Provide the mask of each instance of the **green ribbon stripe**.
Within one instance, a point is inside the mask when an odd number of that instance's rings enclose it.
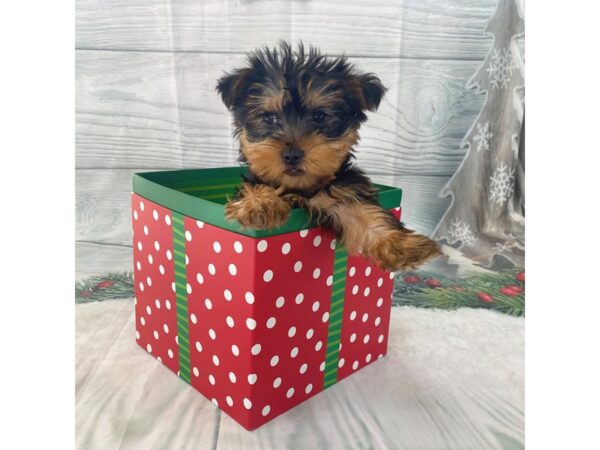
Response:
[[[188,309],[186,267],[185,260],[185,239],[184,216],[172,210],[172,222],[174,255],[173,257],[175,276],[176,300],[177,327],[179,351],[179,376],[190,384],[190,360],[189,337]]]

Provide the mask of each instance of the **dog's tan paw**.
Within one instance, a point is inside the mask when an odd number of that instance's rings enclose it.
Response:
[[[239,198],[230,200],[225,206],[225,217],[229,220],[237,220],[244,228],[265,229],[272,229],[281,226],[287,221],[291,208],[289,204],[280,197],[272,187],[265,185],[252,185],[245,184],[242,188]]]
[[[398,230],[394,230],[386,233],[379,239],[374,244],[366,253],[372,258],[377,265],[386,270],[401,270],[414,269],[421,265],[432,258],[441,254],[438,244],[427,237],[409,232]]]

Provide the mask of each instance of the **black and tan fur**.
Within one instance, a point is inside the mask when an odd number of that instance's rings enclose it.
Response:
[[[392,270],[412,268],[439,254],[438,245],[426,237],[413,233],[378,204],[376,192],[367,176],[352,164],[354,148],[358,141],[360,125],[366,121],[365,111],[376,111],[386,90],[376,75],[358,73],[345,57],[327,58],[312,48],[307,52],[301,44],[296,52],[283,42],[279,48],[258,50],[248,57],[248,66],[225,75],[218,81],[217,89],[233,117],[235,131],[240,143],[240,161],[248,165],[250,173],[236,195],[226,206],[226,216],[249,228],[270,229],[284,224],[293,206],[307,207],[316,222],[332,229],[351,254],[362,254],[383,268]]]

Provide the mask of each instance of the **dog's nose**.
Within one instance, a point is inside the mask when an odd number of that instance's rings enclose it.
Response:
[[[304,156],[304,150],[294,147],[286,147],[283,151],[282,156],[283,160],[286,165],[296,165],[300,163]]]

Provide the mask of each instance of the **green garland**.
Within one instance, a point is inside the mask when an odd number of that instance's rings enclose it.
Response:
[[[409,272],[396,277],[393,299],[393,305],[405,305],[426,308],[435,308],[447,310],[453,310],[461,307],[480,308],[495,310],[514,316],[525,316],[525,273],[519,269],[512,269],[490,274],[482,274],[460,279],[448,278],[426,272]]]
[[[75,287],[75,293],[76,303],[85,303],[105,300],[109,299],[130,298],[134,296],[134,287],[133,274],[130,272],[121,272],[119,273],[110,273],[104,276],[93,276],[81,281],[76,282]]]

